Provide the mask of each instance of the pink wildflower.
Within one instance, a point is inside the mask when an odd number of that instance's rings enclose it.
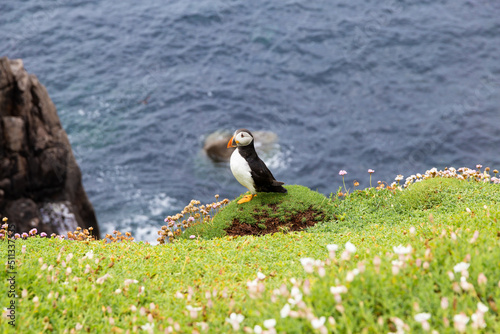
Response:
[[[483,274],[485,273],[480,273],[477,280],[479,285],[483,285],[487,283],[487,277]]]
[[[465,313],[461,312],[463,313],[458,314],[453,317],[454,324],[454,328],[457,329],[458,332],[465,332],[466,330],[466,326],[470,319],[470,318],[465,315]]]

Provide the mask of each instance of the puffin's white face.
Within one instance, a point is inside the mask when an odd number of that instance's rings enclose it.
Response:
[[[238,133],[234,136],[234,140],[237,146],[246,146],[250,144],[253,140],[253,139],[252,135],[247,132],[243,131]]]
[[[234,135],[233,136],[229,141],[227,146],[228,148],[233,147],[242,146],[246,146],[252,143],[253,139],[253,137],[251,133],[247,130],[243,129],[238,129],[240,130],[236,130]]]

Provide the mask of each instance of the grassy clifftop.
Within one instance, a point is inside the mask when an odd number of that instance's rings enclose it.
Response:
[[[243,195],[232,201],[215,215],[213,220],[207,224],[198,224],[188,229],[184,236],[193,235],[206,239],[218,237],[245,235],[262,235],[277,232],[285,232],[301,230],[312,226],[321,221],[332,221],[334,217],[330,208],[331,203],[325,196],[306,187],[297,185],[285,186],[288,191],[288,194],[274,193],[261,193],[248,203],[236,204]]]
[[[412,184],[406,190],[373,188],[354,191],[346,196],[312,197],[324,214],[320,222],[305,231],[236,237],[230,236],[178,240],[173,243],[155,246],[136,242],[105,243],[101,241],[80,242],[36,237],[16,241],[16,329],[11,328],[6,317],[1,317],[0,324],[3,332],[81,332],[222,333],[327,333],[371,333],[436,331],[440,333],[473,332],[500,333],[500,185],[490,183],[441,178],[435,178]],[[1,271],[0,303],[9,305],[7,269]],[[1,244],[4,255],[8,243],[4,240]],[[249,203],[257,207],[259,195]]]

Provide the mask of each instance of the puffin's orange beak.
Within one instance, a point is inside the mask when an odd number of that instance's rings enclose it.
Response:
[[[234,136],[232,136],[227,145],[227,148],[234,147],[236,147],[237,146],[235,142],[234,144]]]

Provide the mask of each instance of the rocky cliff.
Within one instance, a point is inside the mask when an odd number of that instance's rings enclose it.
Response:
[[[87,197],[81,181],[81,172],[76,162],[66,133],[62,127],[55,107],[44,86],[40,83],[35,75],[28,74],[24,68],[22,60],[12,60],[0,57],[0,216],[7,216],[10,223],[15,223],[17,233],[26,232],[33,228],[37,228],[38,232],[64,234],[68,231],[74,231],[78,225],[83,228],[93,227],[93,234],[99,237],[99,229],[93,208]]]

